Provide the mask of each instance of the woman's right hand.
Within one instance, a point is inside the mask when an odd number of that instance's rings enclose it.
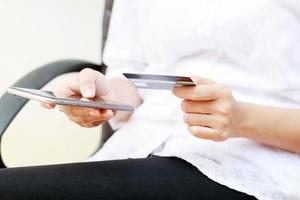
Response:
[[[114,94],[109,86],[108,81],[105,76],[101,73],[92,69],[86,68],[79,73],[73,74],[64,83],[57,86],[53,88],[53,92],[57,97],[66,98],[72,96],[80,96],[84,99],[89,100],[96,98],[101,98],[110,101],[114,101]],[[65,113],[71,121],[72,121],[83,127],[91,128],[98,126],[104,122],[112,118],[115,114],[115,112],[111,110],[98,109],[90,108],[75,106],[59,106],[59,110]],[[45,103],[41,103],[42,106],[49,109],[53,109],[56,105]]]

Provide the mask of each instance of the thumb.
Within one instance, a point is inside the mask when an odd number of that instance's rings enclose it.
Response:
[[[85,69],[84,69],[80,72],[78,77],[79,81],[79,88],[81,93],[83,97],[90,98],[94,98],[96,94],[96,88],[97,72],[91,69],[87,68]]]
[[[191,77],[191,78],[195,84],[195,85],[206,84],[214,84],[215,82],[213,80],[206,78],[195,75],[194,75],[192,76]]]

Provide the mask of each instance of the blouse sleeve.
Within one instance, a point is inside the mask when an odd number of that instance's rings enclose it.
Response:
[[[110,77],[117,76],[124,72],[135,73],[140,73],[144,70],[147,65],[143,47],[141,41],[139,32],[138,19],[138,15],[137,8],[138,4],[136,0],[115,0],[112,13],[108,35],[107,41],[104,50],[103,61],[108,67],[107,72],[107,76]]]

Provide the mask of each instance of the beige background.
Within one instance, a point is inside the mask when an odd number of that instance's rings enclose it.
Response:
[[[4,93],[5,89],[31,70],[41,65],[55,60],[76,58],[90,61],[98,63],[100,59],[100,49],[103,0],[14,0],[0,0],[0,23],[1,27],[0,36],[0,96]],[[98,128],[92,129],[87,129],[81,128],[74,124],[69,122],[65,116],[57,111],[48,111],[40,108],[37,102],[30,102],[17,117],[3,137],[1,145],[1,153],[6,164],[11,167],[16,166],[48,164],[53,163],[76,162],[84,160],[99,148],[100,132]]]

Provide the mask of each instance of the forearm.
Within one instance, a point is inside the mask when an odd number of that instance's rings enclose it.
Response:
[[[252,104],[239,102],[237,106],[237,114],[236,119],[238,119],[236,123],[238,128],[234,131],[237,137],[243,137],[255,140],[255,141],[274,146],[287,150],[298,153],[300,153],[300,109],[291,109],[279,108],[263,106]]]
[[[112,92],[114,96],[113,98],[116,102],[130,105],[136,108],[142,103],[142,101],[135,86],[129,81],[125,79],[117,78],[113,78],[109,80],[109,84],[112,90]],[[132,113],[130,112],[124,112],[118,111],[115,117],[116,119],[117,120],[121,122],[126,122],[130,117]]]

